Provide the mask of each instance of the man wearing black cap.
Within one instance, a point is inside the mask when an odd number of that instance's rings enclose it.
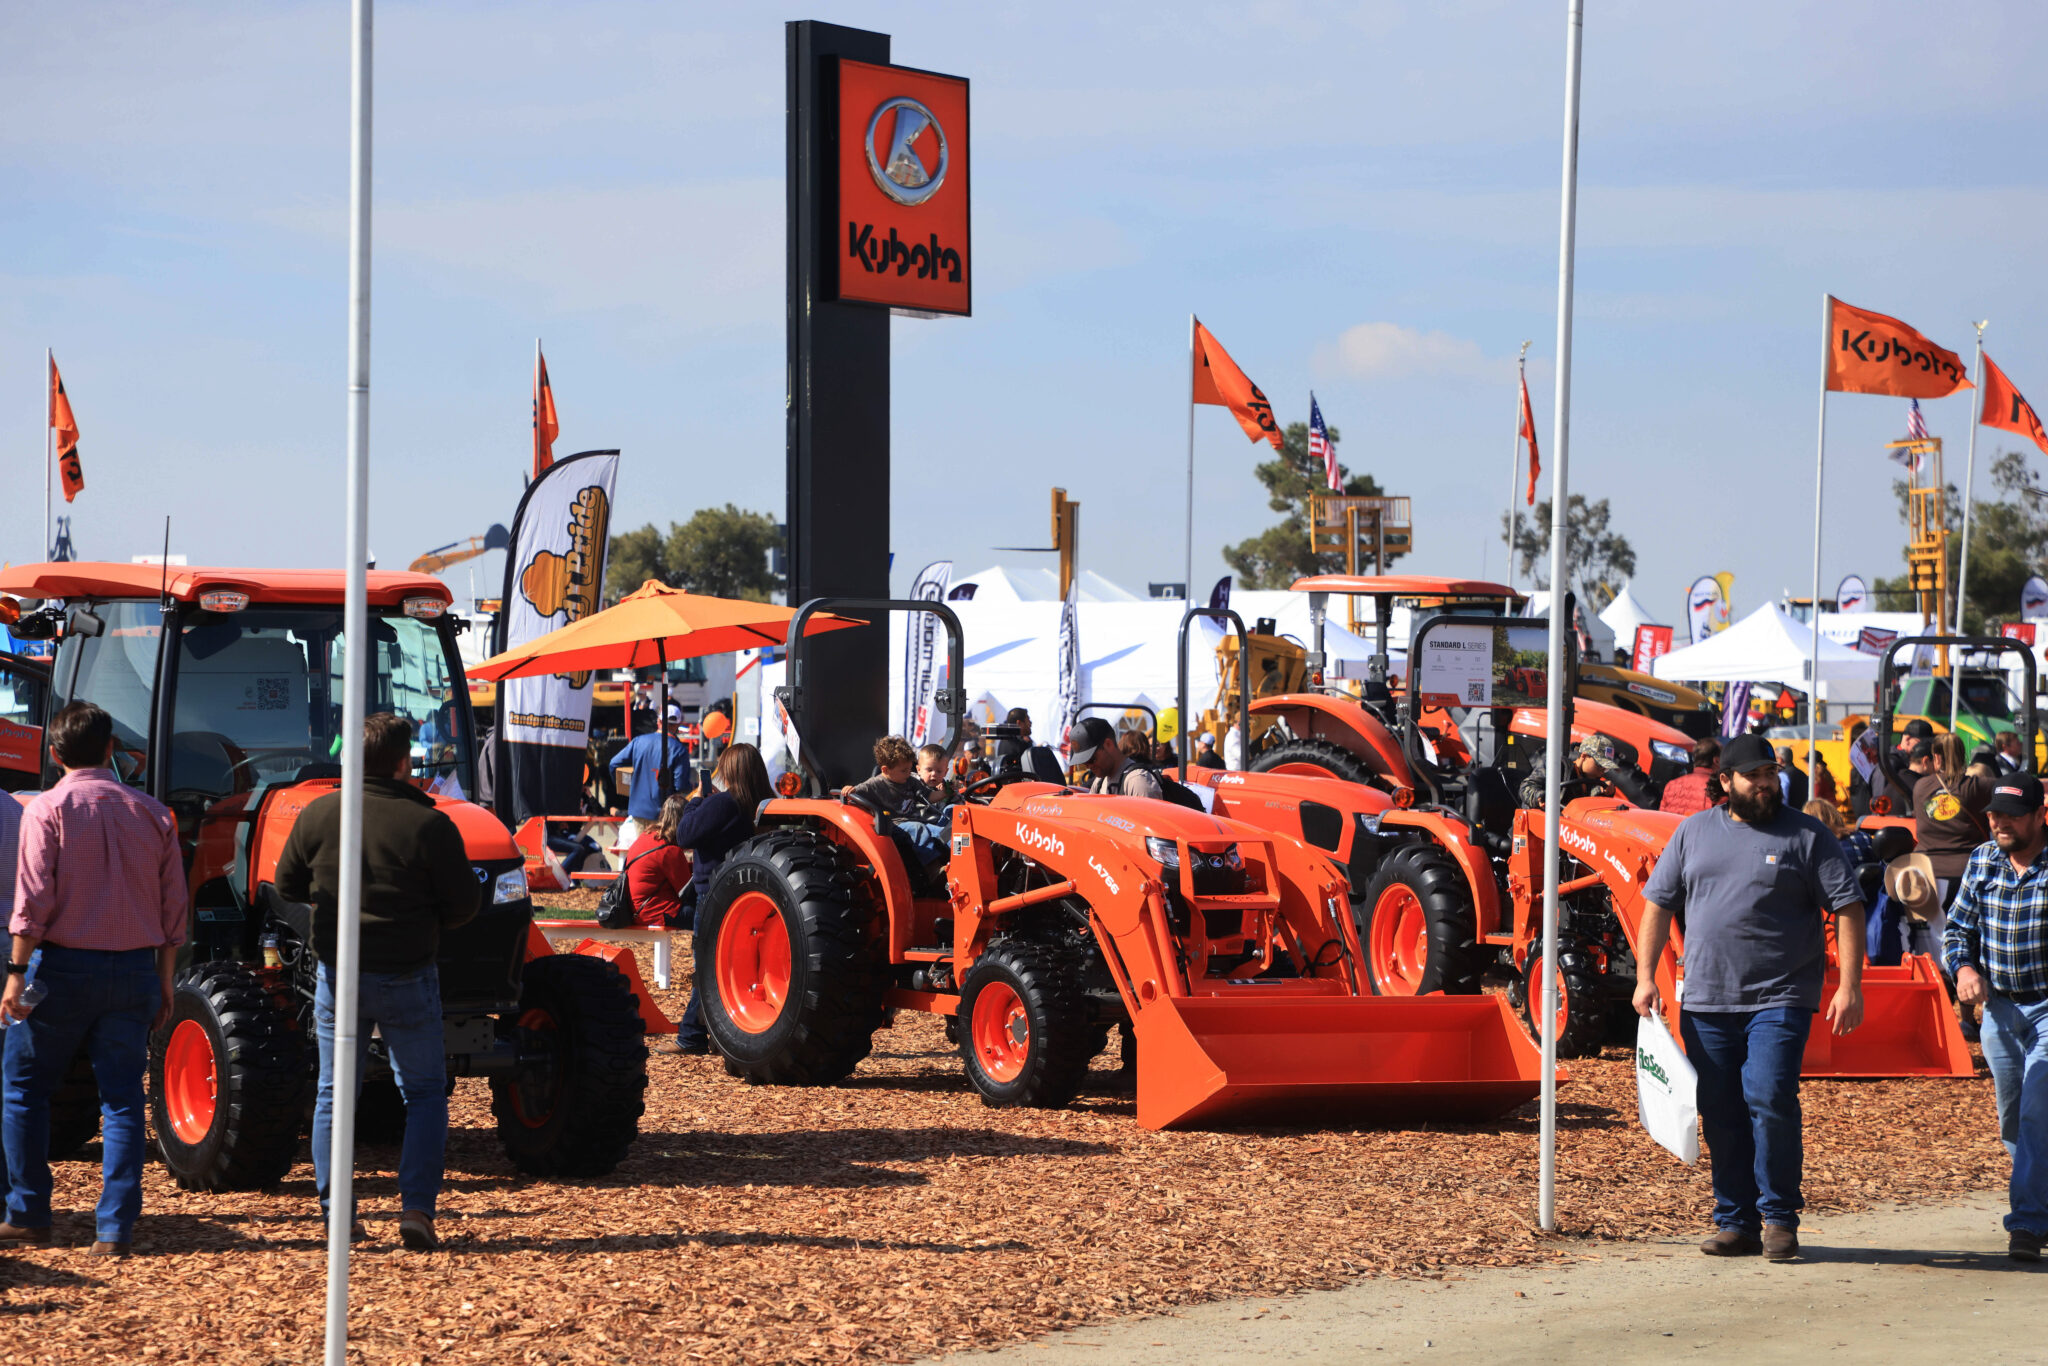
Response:
[[[1944,961],[1956,984],[1957,996],[1965,1005],[1984,1004],[1980,1043],[1996,1085],[2001,1137],[2013,1162],[2006,1227],[2012,1259],[2037,1262],[2048,1231],[2048,860],[2044,860],[2043,789],[2037,777],[2023,773],[1997,778],[1985,813],[1993,838],[1974,851],[1950,911],[1944,936]]]
[[[1826,1020],[1838,1036],[1858,1027],[1863,1014],[1864,905],[1839,843],[1823,823],[1783,804],[1776,757],[1762,736],[1738,736],[1722,749],[1720,774],[1729,802],[1682,821],[1645,884],[1635,1008],[1647,1017],[1662,1006],[1653,971],[1665,949],[1674,912],[1686,914],[1681,1025],[1686,1054],[1698,1072],[1698,1105],[1711,1158],[1717,1232],[1701,1246],[1709,1256],[1757,1255],[1782,1262],[1797,1257],[1803,1152],[1798,1086],[1802,1057],[1824,987],[1827,915],[1834,913],[1840,984],[1826,1008]]]
[[[1074,724],[1067,732],[1069,748],[1068,765],[1074,768],[1086,767],[1091,775],[1090,789],[1097,793],[1164,799],[1164,792],[1156,775],[1150,770],[1128,762],[1116,742],[1115,731],[1109,722],[1099,717],[1086,717]]]

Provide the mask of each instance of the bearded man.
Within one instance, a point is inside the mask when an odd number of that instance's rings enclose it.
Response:
[[[1741,735],[1726,744],[1719,761],[1727,805],[1698,812],[1681,822],[1647,882],[1634,1007],[1648,1017],[1662,1006],[1653,970],[1666,948],[1674,913],[1684,918],[1681,1030],[1686,1053],[1698,1073],[1697,1101],[1711,1158],[1716,1232],[1700,1246],[1708,1256],[1762,1255],[1773,1262],[1796,1258],[1803,1163],[1802,1117],[1797,1089],[1803,1053],[1824,989],[1827,917],[1833,913],[1841,982],[1826,1007],[1827,1023],[1840,1036],[1862,1023],[1865,908],[1838,841],[1821,821],[1783,805],[1776,756],[1762,737]]]

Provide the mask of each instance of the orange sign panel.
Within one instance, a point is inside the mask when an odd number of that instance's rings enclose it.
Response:
[[[960,315],[971,314],[968,80],[908,68],[840,60],[838,64],[837,210],[835,226],[838,296],[841,300]]]

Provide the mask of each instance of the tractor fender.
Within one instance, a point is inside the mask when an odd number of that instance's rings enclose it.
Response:
[[[1389,781],[1400,786],[1415,787],[1414,778],[1396,737],[1357,701],[1323,694],[1287,694],[1254,700],[1249,707],[1253,716],[1271,716],[1284,721],[1297,739],[1319,739],[1331,742],[1359,756]]]
[[[764,830],[771,826],[806,825],[822,830],[830,839],[849,849],[876,880],[887,921],[890,962],[903,962],[916,928],[911,914],[912,898],[907,871],[897,846],[889,836],[877,830],[874,817],[859,807],[829,799],[775,799],[764,805],[756,828]]]
[[[1470,838],[1469,829],[1463,821],[1434,810],[1398,809],[1386,811],[1380,818],[1380,828],[1399,827],[1423,831],[1448,852],[1464,872],[1473,897],[1476,935],[1482,937],[1493,933],[1501,921],[1499,888],[1489,858]]]

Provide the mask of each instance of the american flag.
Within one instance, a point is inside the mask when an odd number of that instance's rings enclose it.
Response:
[[[1311,459],[1322,458],[1328,489],[1341,492],[1343,486],[1334,443],[1329,436],[1317,403],[1312,392],[1308,442],[1308,452]]]
[[[1911,400],[1908,424],[1908,434],[1911,439],[1924,440],[1928,438],[1928,432],[1918,400],[1916,398]]]

